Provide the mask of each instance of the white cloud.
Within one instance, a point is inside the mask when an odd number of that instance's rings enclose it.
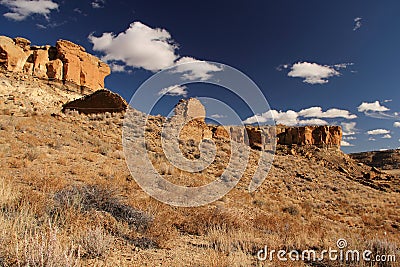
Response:
[[[355,145],[349,143],[349,142],[342,140],[341,141],[341,146],[346,147],[350,147]]]
[[[359,30],[357,29],[361,28],[362,24],[362,18],[360,17],[356,17],[354,20],[355,24],[353,30],[354,31]]]
[[[353,66],[355,64],[353,63],[338,63],[340,64],[335,64],[334,67],[338,69],[343,69],[341,68],[345,69],[349,66]]]
[[[105,55],[101,58],[109,64],[117,62],[122,62],[127,66],[144,69],[155,72],[170,67],[175,67],[170,72],[177,73],[182,73],[182,78],[186,80],[206,80],[213,76],[213,72],[217,72],[223,70],[219,66],[191,57],[180,57],[176,51],[178,47],[174,42],[170,34],[167,30],[158,28],[152,28],[138,21],[132,23],[126,31],[122,32],[117,35],[113,33],[103,33],[100,37],[96,37],[92,34],[89,35],[89,40],[93,45],[93,50],[101,52]],[[117,64],[115,70],[122,70],[121,64]],[[184,64],[186,63],[197,63],[195,64]]]
[[[260,115],[260,114],[252,116],[243,121],[246,124],[260,123],[264,123],[270,120],[274,119],[276,124],[282,124],[290,126],[297,125],[298,123],[298,113],[292,110],[289,110],[285,112],[283,111],[270,110],[270,111],[265,112]]]
[[[371,141],[376,141],[376,139],[372,137],[369,137],[368,140]]]
[[[375,130],[371,130],[366,133],[369,135],[377,135],[390,134],[390,131],[385,129],[373,129]]]
[[[89,39],[93,44],[93,50],[102,52],[106,55],[102,59],[108,62],[111,61],[123,61],[126,65],[137,68],[141,68],[152,71],[156,71],[173,65],[178,56],[174,51],[178,48],[172,41],[170,33],[164,29],[155,28],[154,29],[138,21],[131,24],[127,30],[117,35],[113,33],[104,33],[99,38],[89,34]]]
[[[298,121],[298,125],[328,125],[328,122],[324,120],[316,118],[314,119],[300,120]]]
[[[219,114],[214,114],[209,117],[216,119],[226,118],[227,116]]]
[[[391,102],[394,100],[390,99],[387,99],[382,102],[386,103]]]
[[[105,0],[94,0],[91,4],[93,8],[97,9],[100,8],[104,8],[105,2]]]
[[[356,140],[357,138],[353,136],[343,136],[343,140]]]
[[[400,128],[400,122],[394,122],[393,126],[397,128]]]
[[[0,4],[5,6],[12,12],[8,12],[2,15],[5,17],[17,21],[21,21],[32,15],[36,14],[41,15],[47,18],[53,9],[58,9],[59,5],[51,0],[0,0]]]
[[[304,78],[303,82],[311,84],[324,84],[328,82],[328,78],[335,76],[339,76],[341,74],[332,67],[324,65],[320,65],[316,63],[303,62],[299,62],[294,64],[291,68],[291,70],[288,74],[289,77],[297,77]]]
[[[361,102],[363,103],[358,106],[358,111],[361,112],[370,112],[368,111],[377,112],[382,112],[390,110],[386,107],[381,105],[379,101],[376,101],[371,103],[365,102]]]
[[[381,138],[386,139],[390,139],[393,137],[389,134],[386,134]]]
[[[182,78],[186,80],[195,80],[199,79],[202,80],[206,80],[212,77],[212,72],[217,72],[222,71],[222,68],[208,62],[195,59],[191,57],[183,57],[176,61],[176,66],[172,72],[177,73],[183,73]],[[187,64],[189,63],[197,63],[195,64]]]
[[[274,119],[276,124],[282,124],[290,126],[299,125],[325,125],[330,124],[326,121],[320,118],[341,118],[352,119],[357,117],[351,114],[346,110],[334,109],[330,109],[324,112],[321,107],[312,107],[310,108],[304,109],[298,112],[292,110],[282,111],[272,110],[259,114],[250,117],[243,121],[246,124],[260,123],[264,123],[270,120]],[[355,122],[353,126],[355,126]]]
[[[159,91],[158,95],[163,95],[178,96],[182,96],[186,97],[188,92],[186,86],[174,85],[163,89]]]
[[[358,117],[354,114],[350,114],[350,112],[346,110],[344,110],[333,108],[323,112],[321,107],[309,107],[311,108],[304,109],[299,112],[299,116],[302,116],[308,118],[308,117],[325,118],[339,118],[354,119]]]
[[[344,137],[345,136],[347,136],[356,134],[356,122],[342,122],[341,124]]]
[[[112,72],[125,72],[127,71],[125,66],[123,65],[118,64],[118,63],[113,62],[109,64],[110,67]]]

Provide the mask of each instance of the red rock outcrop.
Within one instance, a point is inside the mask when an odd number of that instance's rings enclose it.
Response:
[[[180,118],[181,122],[185,125],[180,132],[180,139],[186,140],[191,139],[199,142],[205,138],[231,139],[232,141],[248,144],[251,148],[259,150],[271,150],[274,146],[273,142],[279,145],[284,145],[313,146],[339,149],[342,138],[342,131],[340,126],[311,126],[291,127],[282,125],[254,127],[255,126],[223,126],[207,125],[204,120],[206,114],[204,106],[196,99],[192,98],[188,100],[181,100],[175,108],[175,119]]]
[[[179,134],[179,140],[193,140],[199,142],[204,139],[212,139],[212,132],[209,128],[205,122],[206,111],[204,107],[198,99],[192,98],[185,100],[181,100],[175,107],[174,111],[174,115],[171,119],[171,122],[177,125],[177,127],[181,127]]]
[[[121,112],[125,111],[128,105],[126,101],[122,97],[115,93],[109,91],[104,89],[103,90],[99,90],[91,94],[65,104],[63,107],[63,112],[70,110],[77,110],[78,112],[86,114],[111,112],[109,113]]]
[[[0,65],[8,71],[17,72],[22,72],[43,79],[59,80],[73,86],[82,91],[82,93],[89,92],[104,88],[104,78],[111,73],[108,65],[100,60],[96,57],[86,52],[83,47],[66,40],[61,40],[57,41],[56,46],[30,46],[31,42],[24,38],[18,37],[14,39],[4,36],[0,36]]]
[[[340,126],[313,126],[291,127],[279,125],[276,126],[277,138],[278,138],[277,143],[283,145],[311,145],[319,147],[335,147],[340,148],[342,137],[342,131]]]

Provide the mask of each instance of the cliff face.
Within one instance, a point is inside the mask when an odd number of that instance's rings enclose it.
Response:
[[[84,93],[93,91],[104,88],[104,78],[111,73],[108,65],[100,60],[96,57],[86,52],[83,47],[66,40],[61,40],[57,41],[56,46],[32,46],[30,41],[20,37],[12,39],[5,36],[0,36],[0,66],[11,72],[22,72],[42,79],[59,80],[69,85],[74,86],[79,89]]]
[[[259,150],[272,149],[273,145],[271,142],[275,138],[276,144],[290,146],[290,145],[323,147],[340,149],[340,145],[342,137],[342,131],[340,126],[311,126],[293,127],[278,125],[274,127],[268,126],[262,126],[262,128],[251,126],[239,127],[241,126],[223,126],[207,125],[204,120],[205,116],[205,110],[200,101],[196,99],[191,99],[187,100],[181,100],[175,109],[175,117],[181,117],[186,124],[181,130],[180,135],[180,139],[187,140],[191,139],[198,142],[205,138],[231,139],[234,141],[248,144],[251,148]]]

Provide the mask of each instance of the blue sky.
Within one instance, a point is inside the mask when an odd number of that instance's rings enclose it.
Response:
[[[342,149],[346,152],[386,149],[400,147],[400,108],[399,102],[400,68],[400,2],[396,0],[380,1],[323,1],[319,0],[301,1],[189,1],[112,1],[108,0],[76,1],[41,0],[34,1],[20,0],[0,0],[0,34],[12,37],[21,36],[30,39],[33,44],[54,44],[59,39],[66,39],[80,44],[88,51],[108,61],[113,66],[113,73],[106,78],[106,87],[129,99],[143,82],[159,70],[183,61],[204,60],[223,63],[240,70],[256,83],[266,98],[272,110],[258,111],[257,118],[261,120],[273,115],[277,123],[295,125],[324,123],[342,125],[345,135]],[[190,84],[170,92],[154,112],[166,115],[180,98],[196,96],[217,98],[233,107],[238,100],[220,87],[201,84]],[[220,118],[223,123],[230,123],[229,118],[225,118],[216,107],[208,114]],[[247,110],[239,108],[238,112],[242,120],[253,121]]]

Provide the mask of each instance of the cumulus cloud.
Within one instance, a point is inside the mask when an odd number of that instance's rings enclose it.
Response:
[[[182,96],[186,97],[188,92],[186,86],[174,85],[163,89],[159,91],[158,95],[163,95],[178,96]]]
[[[357,138],[353,136],[343,136],[343,140],[356,140]]]
[[[105,53],[103,60],[107,61],[123,61],[126,65],[137,68],[141,68],[152,71],[156,71],[173,65],[178,56],[175,52],[177,45],[173,43],[170,33],[164,29],[156,28],[154,29],[140,22],[133,22],[126,31],[116,35],[113,33],[104,33],[99,37],[95,37],[93,34],[89,35],[89,39],[93,44],[93,50]]]
[[[385,134],[385,135],[381,137],[384,139],[390,139],[393,137],[389,134]]]
[[[350,147],[355,145],[351,144],[348,142],[344,140],[341,140],[341,146],[346,147]]]
[[[394,122],[393,126],[397,128],[400,128],[400,122]]]
[[[377,101],[369,103],[370,102],[363,102],[358,106],[358,110],[359,112],[363,112],[366,116],[381,119],[396,119],[400,118],[400,114],[397,112],[387,112],[391,110],[385,106],[384,106],[378,101]]]
[[[91,6],[96,9],[100,8],[104,8],[105,2],[105,0],[93,0],[95,1],[91,2]]]
[[[390,110],[386,107],[381,105],[379,101],[376,101],[371,103],[365,102],[361,102],[363,103],[358,106],[358,111],[361,112],[370,112],[368,111],[377,112],[381,112],[388,111]]]
[[[118,63],[113,62],[109,64],[110,67],[112,72],[125,72],[127,71],[125,66],[123,65],[118,64]]]
[[[323,84],[328,83],[328,79],[331,77],[340,75],[340,73],[333,67],[325,65],[320,65],[316,63],[304,62],[299,62],[294,64],[291,68],[291,70],[288,74],[289,77],[293,77],[304,78],[303,82],[311,84]]]
[[[17,21],[21,21],[32,15],[36,15],[35,14],[43,16],[47,19],[52,10],[58,9],[59,5],[51,0],[0,0],[0,4],[7,7],[11,12],[8,12],[2,15],[5,17]]]
[[[325,118],[337,118],[354,119],[358,117],[346,110],[344,110],[333,108],[323,112],[321,107],[309,107],[311,108],[304,109],[299,112],[299,116],[302,116],[308,118],[308,117]]]
[[[328,122],[324,120],[316,118],[314,119],[300,120],[298,121],[298,125],[328,125]]]
[[[172,72],[179,73],[183,73],[182,78],[186,80],[207,80],[212,77],[212,73],[222,71],[222,68],[208,62],[195,59],[191,57],[183,57],[175,62],[176,67],[174,68]],[[197,63],[195,64],[186,64],[188,63]]]
[[[361,28],[362,24],[362,18],[360,17],[356,17],[355,19],[354,17],[354,22],[355,24],[353,28],[353,31],[356,31]]]
[[[177,52],[178,47],[167,30],[158,28],[152,28],[138,21],[132,23],[126,31],[118,34],[104,32],[99,38],[90,33],[88,38],[93,45],[93,50],[98,51],[105,55],[101,58],[111,65],[114,62],[123,62],[127,67],[140,68],[155,72],[166,68],[175,66],[171,71],[175,73],[182,73],[182,79],[187,80],[206,80],[213,76],[213,72],[217,72],[223,70],[219,66],[187,56],[181,58]],[[121,63],[116,66],[116,71],[126,70],[126,68],[122,69]],[[194,62],[197,64],[185,64]]]
[[[311,108],[303,109],[298,112],[292,110],[282,111],[272,110],[259,114],[250,117],[243,121],[245,124],[262,123],[268,122],[268,121],[273,119],[276,124],[282,124],[290,126],[299,125],[325,125],[329,123],[321,118],[330,118],[328,119],[337,118],[353,119],[357,117],[351,114],[347,111],[333,108],[323,112],[321,107],[309,107]]]
[[[379,135],[390,134],[390,131],[385,129],[373,129],[375,130],[371,130],[366,133],[369,135]]]
[[[356,134],[356,122],[342,122],[341,124],[344,137],[345,136],[347,136]]]
[[[213,114],[209,117],[216,119],[226,118],[227,116],[219,114]]]
[[[371,141],[376,141],[376,139],[372,137],[369,137],[368,140]]]

